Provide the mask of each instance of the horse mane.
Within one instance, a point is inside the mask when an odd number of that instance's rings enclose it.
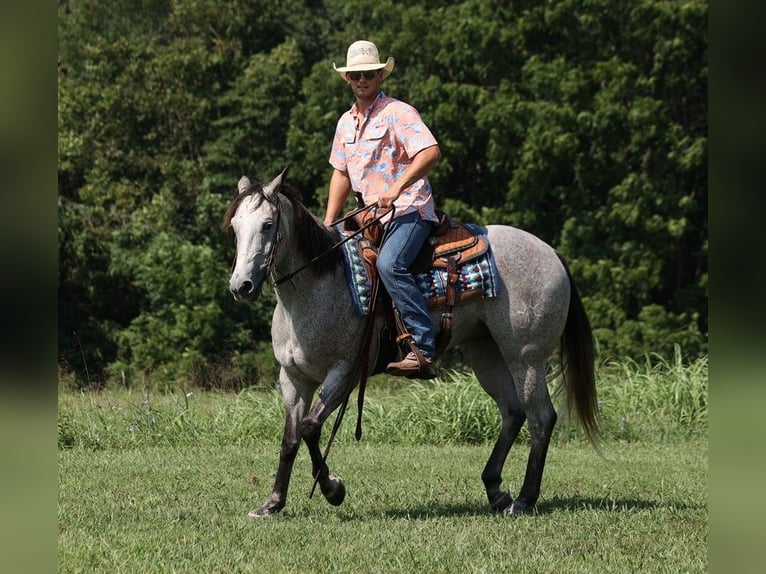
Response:
[[[298,239],[298,250],[306,258],[310,260],[319,257],[310,267],[314,275],[320,275],[334,270],[343,260],[341,249],[333,249],[340,239],[340,234],[336,229],[326,227],[304,206],[300,193],[293,187],[288,184],[283,183],[278,192],[290,201],[294,212],[294,230]],[[222,228],[226,231],[231,230],[231,221],[242,201],[249,196],[260,196],[261,200],[267,200],[263,193],[263,186],[259,182],[251,185],[237,196],[230,204],[225,212],[222,224]]]

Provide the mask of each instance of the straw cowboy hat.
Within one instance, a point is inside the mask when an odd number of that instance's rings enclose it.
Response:
[[[374,43],[362,40],[354,42],[350,45],[347,51],[347,59],[346,66],[342,67],[337,67],[333,61],[333,68],[345,79],[346,72],[373,70],[378,70],[382,69],[382,78],[384,79],[394,70],[394,58],[389,56],[385,63],[380,62],[378,50]]]

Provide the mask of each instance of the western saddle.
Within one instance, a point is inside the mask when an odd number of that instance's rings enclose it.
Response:
[[[436,345],[437,357],[443,353],[451,339],[453,307],[481,297],[481,290],[456,291],[460,273],[460,267],[485,255],[489,247],[486,237],[473,231],[465,224],[452,220],[445,212],[437,210],[438,221],[410,268],[412,273],[422,273],[435,269],[446,272],[447,280],[445,295],[428,300],[430,309],[441,308],[440,329],[437,334]],[[358,241],[363,260],[373,286],[372,292],[371,317],[377,312],[382,312],[396,336],[394,340],[399,358],[406,353],[405,349],[414,351],[416,356],[420,355],[397,310],[393,305],[378,305],[378,300],[384,296],[390,301],[384,289],[379,289],[379,280],[376,268],[377,255],[384,231],[383,226],[379,221],[370,225],[373,216],[369,210],[359,212],[343,222],[345,230],[351,232],[364,229]]]

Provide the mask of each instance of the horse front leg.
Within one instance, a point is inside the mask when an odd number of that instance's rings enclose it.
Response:
[[[275,481],[272,492],[264,504],[248,513],[249,518],[265,517],[279,512],[283,509],[286,503],[289,484],[296,456],[300,446],[301,434],[301,423],[313,395],[313,388],[303,386],[301,393],[285,373],[280,371],[280,387],[284,400],[286,413],[284,429]]]
[[[319,396],[302,422],[302,436],[309,450],[312,463],[312,475],[317,481],[324,497],[331,505],[338,506],[344,501],[346,493],[345,487],[340,478],[331,474],[320,448],[320,437],[323,424],[333,411],[343,403],[349,390],[349,386],[353,384],[347,372],[335,372],[330,374],[321,388]]]

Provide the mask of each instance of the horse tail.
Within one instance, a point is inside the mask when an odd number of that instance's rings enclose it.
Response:
[[[562,377],[568,408],[573,407],[589,441],[598,450],[598,444],[601,433],[599,418],[594,366],[595,359],[594,342],[591,326],[577,288],[568,266],[561,254],[557,253],[570,282],[570,299],[565,328],[561,338],[561,349]]]

